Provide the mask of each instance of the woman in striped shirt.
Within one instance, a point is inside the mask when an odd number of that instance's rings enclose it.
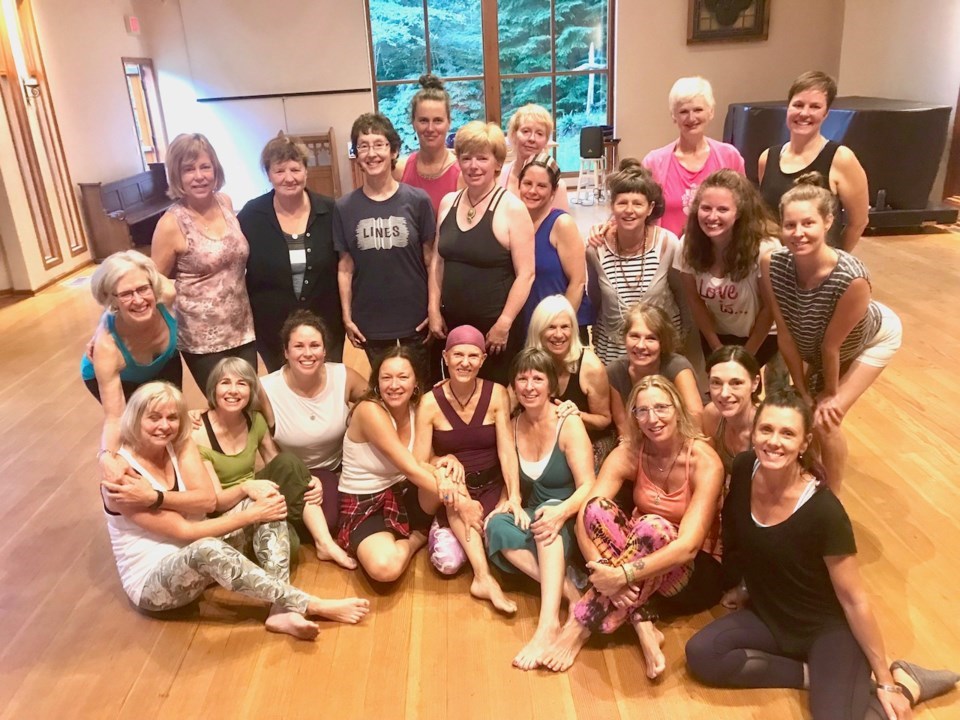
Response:
[[[676,328],[680,331],[680,313],[674,293],[668,282],[668,275],[679,247],[679,239],[671,232],[652,223],[664,214],[663,192],[650,173],[636,159],[628,158],[621,161],[618,172],[608,179],[612,208],[614,233],[608,233],[601,245],[587,248],[588,294],[597,309],[597,317],[592,331],[596,353],[606,365],[627,354],[621,340],[624,317],[628,309],[642,299],[662,307]]]
[[[824,187],[820,173],[807,173],[798,178],[796,187],[785,193],[781,201],[781,239],[786,248],[761,259],[762,287],[774,312],[780,349],[796,387],[805,400],[815,403],[815,435],[820,444],[828,484],[836,492],[840,487],[847,448],[840,426],[851,406],[876,379],[900,346],[902,331],[899,319],[890,309],[871,299],[871,286],[867,269],[858,259],[827,244],[826,237],[836,215],[834,196]]]

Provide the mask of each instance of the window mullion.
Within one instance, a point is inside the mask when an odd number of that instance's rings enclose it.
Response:
[[[426,69],[426,73],[433,73],[430,34],[428,0],[422,0],[424,24],[425,53]]]
[[[499,32],[497,0],[481,0],[481,16],[484,82],[484,97],[487,120],[500,125],[502,121],[501,117],[502,113],[500,92],[499,51]]]

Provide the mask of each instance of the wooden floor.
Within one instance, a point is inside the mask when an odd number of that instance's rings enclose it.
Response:
[[[102,416],[78,379],[79,356],[98,315],[86,287],[62,283],[28,300],[0,299],[0,412],[6,432],[0,438],[0,706],[0,718],[290,718],[465,719],[514,718],[626,720],[807,717],[803,693],[792,691],[721,691],[704,688],[686,677],[681,650],[686,639],[721,611],[706,613],[665,626],[668,669],[664,681],[653,685],[644,678],[639,650],[627,632],[588,646],[567,675],[514,671],[509,661],[534,630],[538,604],[535,587],[510,585],[521,606],[516,618],[506,620],[467,595],[468,578],[439,579],[422,553],[398,586],[380,593],[360,575],[303,556],[293,582],[320,596],[362,595],[372,599],[372,614],[358,627],[325,626],[315,645],[264,632],[264,609],[216,590],[172,619],[157,620],[132,610],[119,584],[98,499],[94,458]],[[906,329],[905,344],[893,363],[851,413],[846,426],[851,445],[850,472],[842,498],[854,521],[864,575],[892,656],[906,656],[927,665],[960,667],[960,632],[956,618],[960,596],[960,384],[960,313],[956,311],[960,268],[960,238],[954,234],[865,239],[859,252],[874,274],[876,297],[898,311]],[[960,718],[960,693],[929,704],[919,715],[923,720]],[[201,396],[193,386],[187,396],[196,406]]]

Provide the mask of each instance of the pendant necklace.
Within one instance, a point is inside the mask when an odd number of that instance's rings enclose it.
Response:
[[[494,183],[494,187],[486,193],[475,203],[470,199],[469,191],[464,190],[467,201],[470,205],[470,207],[467,211],[466,218],[468,222],[472,222],[477,213],[476,207],[482,203],[497,189],[497,185]]]
[[[631,285],[626,275],[620,248],[619,238],[615,239],[616,247],[615,254],[619,271],[625,290],[629,291],[638,289],[644,280],[647,248],[647,243],[649,228],[645,229],[642,243],[640,247],[640,256],[641,262],[639,274],[637,275],[635,284]],[[622,318],[625,308],[620,292],[617,293],[618,307]]]
[[[476,393],[479,386],[479,379],[475,379],[473,389],[465,403],[461,402],[454,391],[452,387],[449,387],[450,393],[459,406],[461,410],[465,412],[466,408],[470,403]]]
[[[648,464],[652,470],[654,467],[660,475],[661,482],[666,482],[674,468],[685,444],[685,440],[677,450],[665,474],[663,467],[654,464],[652,455],[644,455],[648,460]],[[666,492],[665,489],[654,483],[650,483],[656,487],[656,493],[650,493],[654,505],[659,505],[663,495]]]

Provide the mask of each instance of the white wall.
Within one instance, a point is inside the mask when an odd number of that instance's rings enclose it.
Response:
[[[362,2],[331,0],[209,0],[131,0],[142,22],[145,53],[155,61],[169,140],[181,132],[202,132],[210,139],[223,163],[227,180],[225,188],[237,206],[270,188],[257,163],[262,146],[280,130],[291,133],[323,132],[334,126],[338,147],[342,191],[347,192],[352,186],[347,153],[350,126],[357,115],[373,109],[371,93],[198,102],[196,98],[369,87],[371,83],[366,27]],[[296,22],[278,22],[276,18],[291,18]]]
[[[845,4],[839,84],[841,92],[846,95],[865,95],[937,103],[956,108],[960,78],[960,3],[956,0],[925,0],[921,3],[914,0],[845,0]],[[932,202],[939,202],[942,198],[948,146],[930,197]]]
[[[126,34],[123,15],[132,13],[130,0],[34,0],[33,7],[47,77],[73,182],[109,182],[143,171],[121,57],[140,57],[144,53],[140,38]]]
[[[667,94],[676,78],[701,74],[713,84],[717,105],[716,117],[708,132],[712,137],[720,138],[727,106],[734,102],[784,99],[792,80],[803,71],[817,69],[836,75],[840,65],[840,45],[843,22],[843,3],[832,0],[772,0],[768,41],[686,45],[688,3],[677,0],[620,0],[617,4],[617,20],[615,83],[615,132],[622,138],[620,157],[642,157],[647,151],[665,144],[679,135],[667,108]]]

